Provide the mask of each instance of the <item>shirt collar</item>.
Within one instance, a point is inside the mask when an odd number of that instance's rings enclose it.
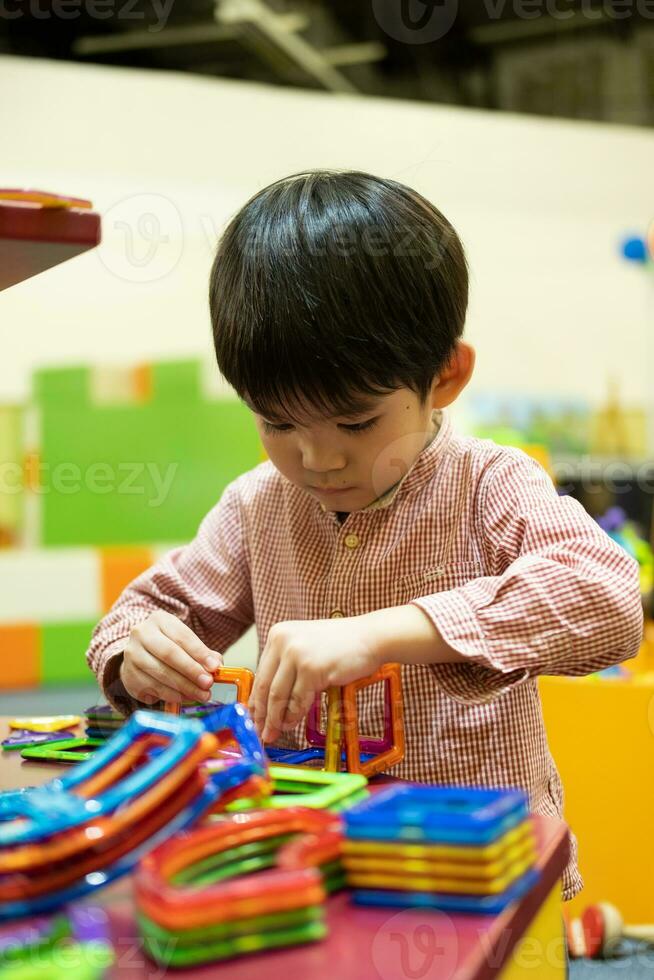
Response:
[[[359,512],[364,512],[386,508],[398,497],[402,496],[424,484],[432,473],[435,460],[440,456],[449,442],[452,434],[452,424],[448,413],[444,410],[434,409],[432,417],[437,428],[428,444],[422,449],[405,475],[395,484]],[[320,507],[323,512],[328,511],[322,501],[318,501]],[[336,520],[336,515],[330,511]]]

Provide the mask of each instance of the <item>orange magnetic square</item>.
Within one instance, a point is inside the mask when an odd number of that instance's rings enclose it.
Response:
[[[129,583],[153,564],[154,558],[150,549],[137,547],[128,547],[124,548],[108,548],[100,549],[101,573],[101,590],[102,612],[106,613]]]
[[[403,707],[400,665],[389,663],[382,666],[375,674],[346,685],[342,689],[342,721],[348,771],[362,774],[369,778],[403,760],[405,752],[405,740]],[[387,684],[389,693],[388,702],[391,714],[392,747],[366,762],[361,762],[358,727],[357,692],[369,685],[380,682]]]
[[[35,624],[0,624],[0,690],[36,686],[40,683],[39,666],[40,628]]]

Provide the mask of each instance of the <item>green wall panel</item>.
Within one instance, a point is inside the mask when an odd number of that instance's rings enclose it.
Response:
[[[202,396],[199,383],[200,361],[157,363],[152,368],[153,399],[143,404],[94,405],[89,397],[90,375],[88,369],[38,372],[34,393],[41,413],[42,469],[42,542],[46,545],[97,545],[143,543],[191,539],[202,517],[217,502],[229,481],[261,462],[261,446],[251,413],[236,399],[209,401]]]
[[[93,680],[93,675],[85,661],[85,653],[89,645],[92,630],[96,624],[95,620],[69,623],[45,624],[41,626],[41,682],[43,686],[81,682],[89,682]]]
[[[0,405],[0,546],[15,543],[23,521],[24,490],[22,432],[23,409],[18,406]]]

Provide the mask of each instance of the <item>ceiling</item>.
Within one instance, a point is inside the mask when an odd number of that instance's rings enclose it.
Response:
[[[181,71],[285,85],[520,111],[650,125],[654,122],[654,2],[650,18],[644,16],[648,3],[620,0],[541,0],[449,0],[3,0],[0,16],[0,52],[77,61]],[[589,85],[589,70],[582,62],[592,48],[600,62],[598,79],[624,75],[611,69],[615,59],[634,58],[633,105],[624,91],[613,93],[601,83]],[[559,73],[556,58],[564,54],[569,63],[572,55],[572,66]]]

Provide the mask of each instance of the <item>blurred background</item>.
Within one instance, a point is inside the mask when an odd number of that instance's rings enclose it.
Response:
[[[315,166],[360,169],[401,180],[430,198],[455,225],[465,244],[473,275],[467,337],[478,349],[474,381],[453,413],[459,429],[522,447],[543,462],[563,493],[573,493],[640,562],[644,605],[651,603],[654,451],[654,0],[215,0],[5,0],[0,9],[0,185],[6,189],[39,189],[90,200],[102,221],[102,242],[65,262],[51,243],[34,267],[6,276],[0,299],[0,707],[0,712],[81,710],[100,696],[83,659],[92,628],[127,583],[169,546],[188,540],[229,481],[264,458],[250,416],[218,376],[212,362],[207,297],[208,270],[222,228],[254,192],[283,175]],[[637,920],[652,921],[654,905],[643,866],[646,815],[654,805],[654,648],[650,623],[640,657],[600,678],[543,680],[543,696],[552,745],[568,791],[568,816],[581,839],[582,866],[591,895],[625,903]],[[258,640],[252,630],[228,653],[228,662],[254,664]],[[0,270],[17,269],[17,241],[0,225]],[[620,785],[606,789],[606,770]]]

